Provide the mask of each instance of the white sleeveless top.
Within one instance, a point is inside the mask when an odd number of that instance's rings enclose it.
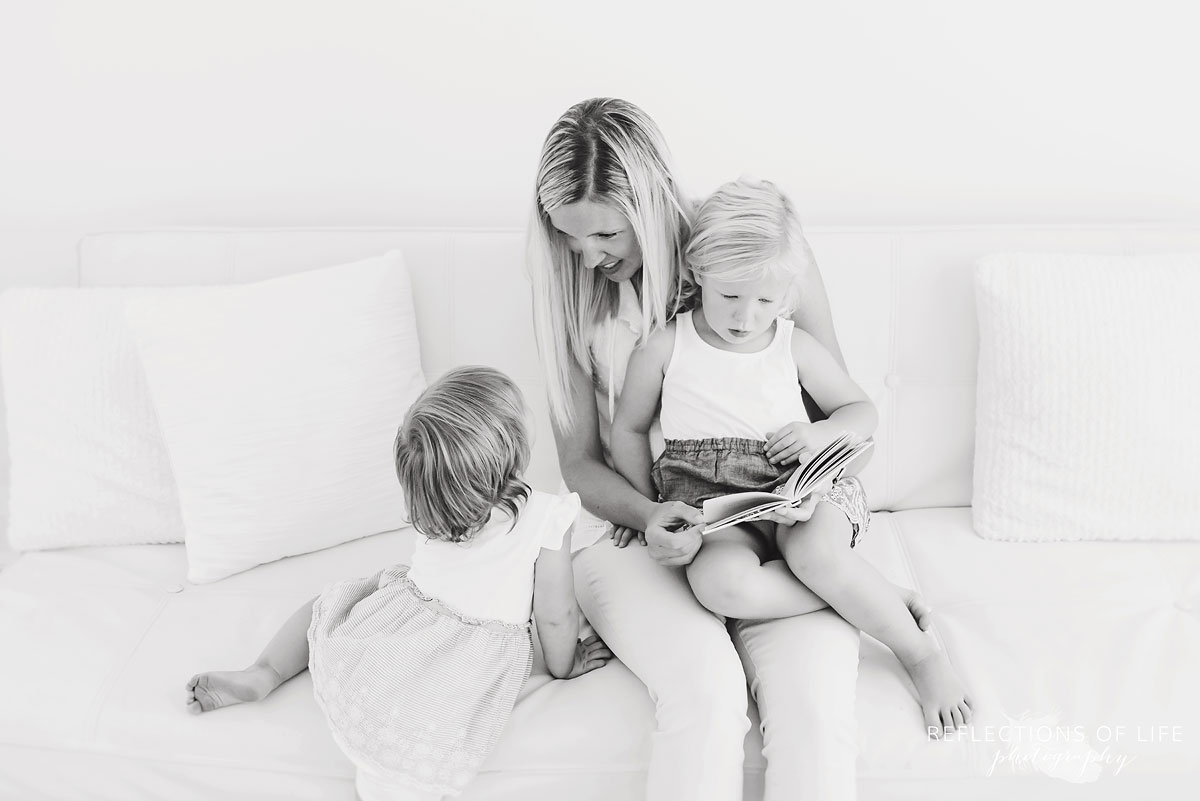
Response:
[[[482,530],[467,543],[454,543],[418,536],[408,576],[425,595],[435,597],[471,617],[520,624],[530,621],[535,561],[543,548],[557,550],[579,516],[581,505],[577,494],[554,495],[532,490],[522,506],[516,524],[500,509],[493,510],[492,517]]]
[[[666,440],[720,438],[730,437],[764,440],[782,425],[792,421],[808,421],[792,349],[793,321],[781,318],[776,321],[774,337],[764,350],[751,353],[733,352],[716,348],[699,337],[690,311],[676,316],[674,348],[663,381],[660,419],[663,434]]]

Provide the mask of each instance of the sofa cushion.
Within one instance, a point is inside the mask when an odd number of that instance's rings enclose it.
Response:
[[[202,670],[238,668],[250,663],[289,614],[337,578],[360,575],[409,558],[415,534],[409,529],[356,540],[333,548],[264,565],[210,585],[188,583],[183,545],[86,548],[27,554],[0,574],[0,637],[6,643],[4,677],[0,691],[0,797],[46,798],[84,793],[90,798],[129,798],[131,776],[146,777],[164,798],[353,798],[353,768],[334,743],[314,701],[307,671],[262,701],[197,716],[186,712],[184,687],[189,677]],[[580,783],[580,798],[620,797],[643,784],[653,706],[643,686],[619,662],[570,682],[553,682],[539,656],[509,726],[467,798],[522,797],[559,782],[565,769]],[[80,785],[69,771],[46,773],[47,764],[86,766],[92,778]]]
[[[1111,781],[1116,775],[1152,778],[1156,775],[1200,771],[1200,754],[1193,740],[1200,728],[1200,690],[1193,677],[1200,660],[1200,543],[1016,543],[987,541],[972,534],[969,508],[906,511],[887,516],[920,591],[934,608],[937,633],[966,684],[977,711],[972,731],[949,744],[966,746],[963,765],[974,775],[1005,776],[1062,771],[1065,781]],[[895,726],[882,719],[859,724],[892,744]],[[860,707],[873,687],[860,679]],[[864,734],[865,760],[878,750]],[[1062,754],[1057,765],[1050,763],[1050,754]]]
[[[184,533],[174,479],[134,342],[124,322],[124,308],[130,300],[159,297],[170,290],[98,288],[11,288],[0,295],[0,358],[3,374],[10,471],[8,537],[13,549],[22,550],[77,546],[183,542]]]
[[[982,537],[1009,540],[1200,540],[1200,427],[1191,424],[1200,388],[1200,370],[1185,361],[1200,353],[1200,321],[1194,306],[1200,294],[1200,254],[1137,257],[1015,254],[986,257],[977,264],[976,282],[980,339],[973,506],[976,529]]]
[[[177,483],[189,563],[188,577],[195,582],[212,581],[281,557],[312,551],[404,525],[406,512],[392,460],[392,441],[409,405],[424,388],[410,280],[399,251],[384,256],[249,284],[183,289],[128,304],[126,314],[135,337]]]
[[[308,674],[297,676],[264,701],[193,717],[184,710],[184,684],[196,671],[240,667],[253,660],[283,620],[329,582],[407,560],[412,548],[412,531],[381,534],[265,565],[207,586],[187,582],[185,550],[180,545],[85,548],[26,554],[0,574],[0,641],[6,645],[0,693],[0,797],[130,799],[130,786],[148,787],[142,798],[353,798],[351,766],[334,745],[312,698]],[[1179,666],[1200,664],[1200,633],[1193,604],[1200,604],[1200,545],[1104,543],[1033,545],[982,541],[971,532],[969,509],[879,513],[856,550],[894,582],[918,585],[935,608],[938,631],[977,702],[976,739],[926,742],[913,687],[891,652],[864,636],[857,689],[860,798],[895,798],[916,787],[923,798],[961,798],[965,789],[1055,798],[1069,785],[1034,769],[1030,755],[993,764],[1007,749],[994,730],[1028,713],[1027,721],[1057,714],[1062,725],[1092,726],[1183,725],[1185,737],[1200,725],[1197,691]],[[619,661],[572,682],[551,681],[539,659],[500,743],[464,799],[640,799],[653,729],[653,706],[645,689]],[[1162,775],[1199,770],[1196,755],[1184,744],[1121,742],[1110,752],[1138,757],[1122,774],[1125,788],[1149,786]],[[757,724],[746,738],[747,798],[760,798],[763,764]]]

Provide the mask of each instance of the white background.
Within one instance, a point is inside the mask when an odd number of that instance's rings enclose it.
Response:
[[[689,3],[593,2],[301,2],[118,0],[67,2],[0,0],[0,284],[65,282],[75,269],[74,243],[84,231],[189,226],[446,225],[520,227],[526,221],[538,148],[553,119],[573,102],[593,95],[619,95],[640,104],[662,125],[686,188],[698,195],[745,171],[777,180],[791,191],[809,225],[1160,221],[1200,220],[1200,79],[1196,16],[1187,2],[756,2]]]

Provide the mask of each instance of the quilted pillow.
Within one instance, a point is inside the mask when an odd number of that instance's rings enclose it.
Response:
[[[125,325],[124,307],[131,300],[156,298],[174,290],[138,289],[19,288],[6,290],[0,298],[0,368],[3,378],[10,463],[10,510],[7,537],[15,550],[86,546],[183,542],[183,528],[173,476],[134,343]]]
[[[1020,254],[988,256],[976,265],[976,292],[980,337],[978,371],[973,510],[976,533],[988,539],[1031,541],[1068,540],[1200,540],[1200,426],[1195,418],[1200,391],[1200,254],[1127,258]]]
[[[189,581],[211,582],[260,564],[406,525],[406,511],[391,457],[395,432],[412,400],[424,389],[409,275],[398,251],[381,257],[251,284],[196,288],[130,303],[127,310],[178,487],[187,551]]]

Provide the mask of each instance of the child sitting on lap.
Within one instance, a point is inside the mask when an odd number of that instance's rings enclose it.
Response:
[[[750,490],[773,491],[816,452],[846,432],[859,439],[872,436],[878,416],[869,398],[822,345],[787,319],[801,278],[813,259],[790,201],[772,183],[741,180],[721,186],[700,208],[685,256],[700,290],[700,303],[651,336],[632,357],[612,428],[612,450],[617,470],[647,497],[701,506],[708,499]],[[907,669],[919,693],[924,717],[931,734],[969,723],[972,706],[944,652],[921,629],[896,587],[850,550],[869,525],[869,508],[860,482],[844,475],[824,495],[811,497],[796,510],[773,514],[767,523],[733,526],[708,535],[686,574],[700,602],[716,614],[745,619],[769,619],[792,616],[829,606],[856,626],[889,646]],[[648,430],[659,406],[666,451],[652,463]],[[811,423],[805,410],[802,386],[829,418]]]
[[[188,684],[188,708],[196,713],[261,698],[308,666],[312,674],[314,693],[339,745],[357,766],[356,787],[360,799],[434,797],[461,794],[495,744],[532,666],[531,614],[535,619],[548,671],[557,678],[573,678],[603,665],[612,654],[596,636],[578,642],[579,616],[574,594],[568,534],[580,510],[578,495],[557,496],[531,490],[521,478],[530,456],[527,415],[521,393],[508,377],[487,367],[456,368],[427,389],[409,410],[394,445],[396,469],[418,537],[411,566],[393,566],[372,576],[333,584],[286,622],[253,665],[244,670],[198,674]]]

